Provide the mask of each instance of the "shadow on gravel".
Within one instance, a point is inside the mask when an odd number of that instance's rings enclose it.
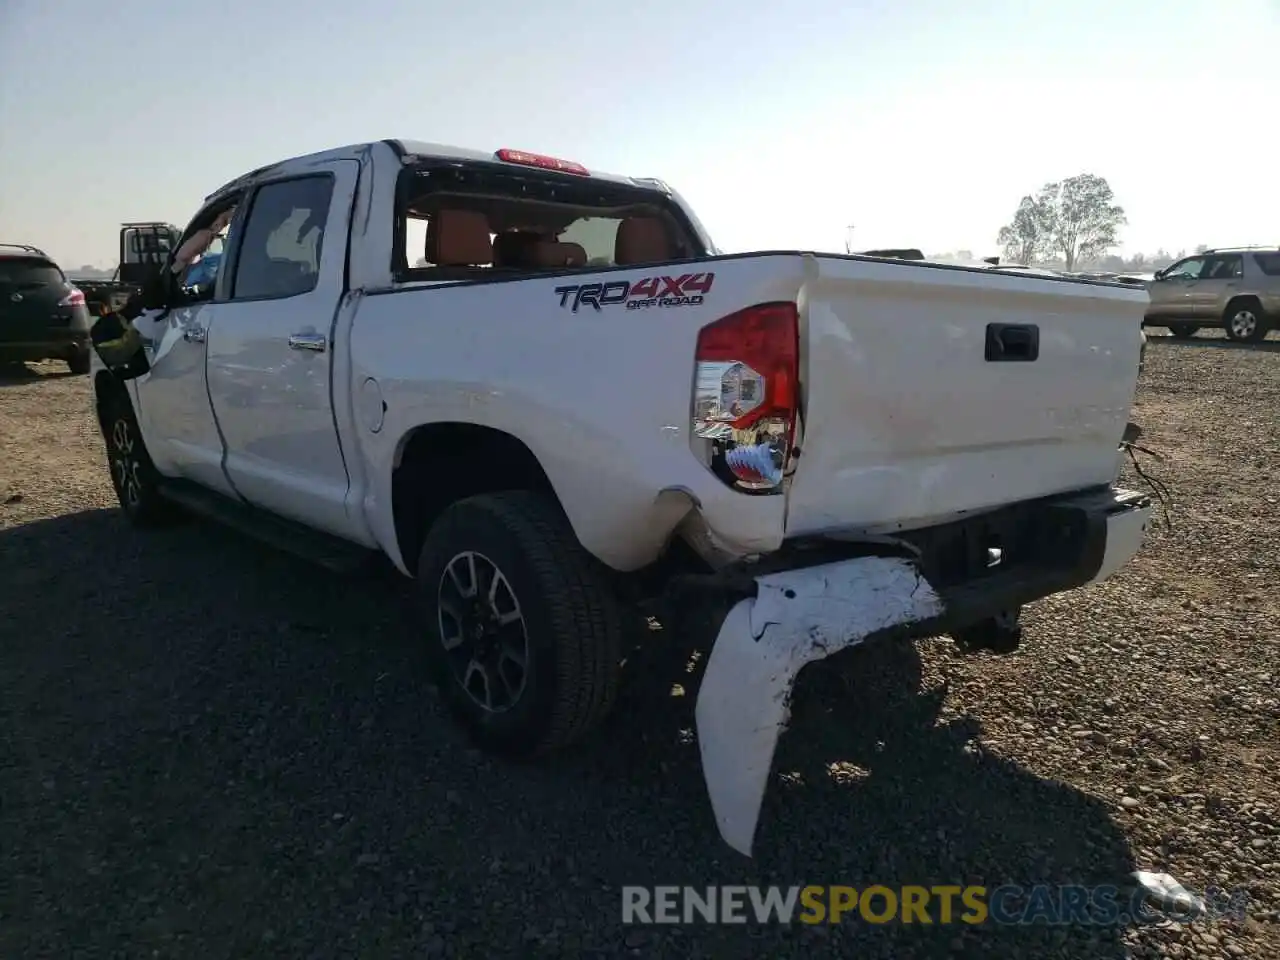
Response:
[[[1148,334],[1148,344],[1180,348],[1196,348],[1205,347],[1228,350],[1237,350],[1257,352],[1280,352],[1280,341],[1273,340],[1256,343],[1246,343],[1229,340],[1223,337],[1215,338],[1206,337],[1202,338],[1198,337],[1187,340],[1181,340],[1168,336],[1153,336]]]
[[[1012,956],[1121,957],[1116,931],[1043,927],[970,929],[849,923],[833,928],[736,926],[622,927],[620,886],[631,884],[886,884],[1121,883],[1133,867],[1125,841],[1100,803],[974,749],[975,730],[962,722],[937,725],[938,697],[920,692],[920,662],[913,646],[887,645],[854,652],[802,677],[792,732],[783,739],[753,861],[742,858],[720,843],[703,789],[692,729],[696,674],[686,673],[687,645],[654,630],[650,653],[633,666],[616,715],[597,744],[555,764],[520,766],[491,762],[461,742],[425,684],[400,582],[387,577],[347,582],[202,523],[144,535],[127,529],[115,511],[92,511],[0,531],[0,552],[9,559],[0,595],[6,619],[0,650],[0,874],[8,885],[0,941],[2,956],[95,954],[266,957],[786,957],[830,952],[893,957]]]

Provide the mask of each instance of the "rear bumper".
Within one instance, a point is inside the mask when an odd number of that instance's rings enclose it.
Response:
[[[918,540],[924,542],[923,566],[945,607],[935,620],[910,626],[911,636],[931,636],[964,626],[1009,609],[1110,577],[1134,556],[1142,545],[1151,517],[1151,500],[1140,492],[1112,489],[1018,505],[1003,511],[925,532]],[[987,549],[982,540],[989,537],[1005,545],[1007,552],[997,566],[984,567],[972,553],[959,562],[953,552],[950,564],[929,541],[936,537],[953,550]]]
[[[1128,491],[1104,490],[1015,505],[1002,510],[902,537],[913,556],[866,556],[866,545],[794,544],[791,557],[770,558],[784,568],[754,576],[754,590],[729,610],[715,641],[695,708],[705,781],[722,837],[737,850],[749,856],[778,737],[787,724],[791,689],[802,666],[875,638],[936,636],[1055,593],[1105,579],[1125,564],[1140,548],[1152,513],[1148,497]],[[990,550],[1000,550],[1000,562],[992,564]],[[860,557],[831,555],[861,549]],[[805,553],[813,563],[793,562]]]

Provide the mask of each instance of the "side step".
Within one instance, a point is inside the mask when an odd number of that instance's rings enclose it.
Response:
[[[241,503],[187,481],[167,480],[161,486],[160,491],[166,498],[198,515],[218,522],[282,551],[317,564],[336,573],[351,574],[369,566],[377,552]]]

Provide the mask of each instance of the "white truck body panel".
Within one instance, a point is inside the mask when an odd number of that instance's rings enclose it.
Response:
[[[499,428],[522,440],[538,459],[556,489],[580,542],[604,562],[621,571],[637,570],[658,556],[680,515],[656,503],[662,489],[681,486],[695,495],[711,528],[742,554],[770,552],[782,542],[786,504],[783,497],[745,497],[722,484],[691,455],[689,443],[692,360],[698,328],[722,315],[763,300],[794,298],[802,277],[800,257],[783,255],[716,261],[715,287],[703,305],[645,312],[562,308],[556,287],[598,279],[631,280],[680,270],[646,268],[472,285],[447,285],[360,298],[350,330],[354,390],[369,378],[376,379],[387,405],[386,423],[377,434],[359,430],[361,448],[379,485],[369,516],[380,540],[396,558],[390,502],[391,468],[403,439],[419,424],[454,421]]]
[[[162,474],[191,480],[227,496],[236,495],[222,468],[223,444],[208,396],[205,345],[200,335],[206,329],[208,304],[196,304],[177,308],[161,319],[158,311],[151,311],[134,322],[143,335],[152,370],[128,383],[143,437],[153,461]]]

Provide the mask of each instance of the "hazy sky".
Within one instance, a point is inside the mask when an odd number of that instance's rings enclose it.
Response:
[[[0,0],[0,240],[38,243],[67,266],[114,264],[118,222],[158,218],[185,225],[204,195],[238,174],[269,161],[348,143],[399,136],[490,149],[508,146],[552,154],[612,172],[664,178],[687,196],[721,248],[843,248],[849,223],[855,248],[892,245],[995,254],[995,236],[1022,196],[1050,180],[1088,171],[1107,177],[1129,216],[1124,251],[1280,241],[1280,194],[1274,174],[1280,0],[1120,0],[1080,2],[989,0],[814,0],[790,7],[773,0],[732,0],[395,2],[391,0],[223,0],[210,4],[149,0]]]

